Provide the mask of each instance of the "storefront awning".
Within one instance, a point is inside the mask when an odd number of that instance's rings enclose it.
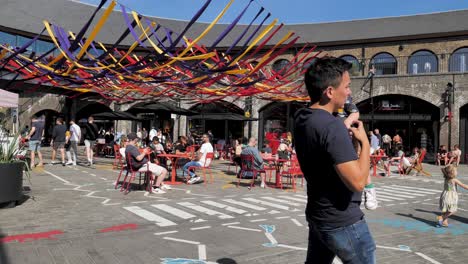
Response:
[[[197,115],[189,116],[189,119],[195,119],[214,120],[223,120],[242,121],[256,121],[259,119],[255,118],[248,118],[242,115],[234,113],[204,113]]]
[[[0,107],[4,107],[17,108],[18,106],[19,99],[19,95],[15,93],[9,92],[5,90],[0,89]]]

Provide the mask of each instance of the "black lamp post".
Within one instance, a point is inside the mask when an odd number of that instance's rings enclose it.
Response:
[[[448,124],[448,149],[451,149],[451,144],[452,124],[452,120],[453,116],[452,107],[454,103],[455,92],[455,88],[453,84],[454,83],[448,82],[447,85],[445,92],[445,98],[444,103],[448,110],[447,118]]]

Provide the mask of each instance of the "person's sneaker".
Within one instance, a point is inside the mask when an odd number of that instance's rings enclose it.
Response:
[[[153,192],[151,193],[162,194],[167,193],[163,190],[162,189],[162,188],[157,187],[153,187],[152,191]]]
[[[378,203],[377,201],[375,188],[366,188],[364,189],[365,199],[365,208],[368,210],[374,210],[378,207]]]
[[[198,176],[195,176],[191,178],[188,182],[189,184],[193,184],[201,180],[202,179]]]
[[[58,164],[58,162],[56,161],[51,161],[50,164],[53,165]]]
[[[161,189],[166,190],[170,190],[173,188],[169,185],[163,184],[161,184]]]
[[[69,165],[73,165],[75,164],[71,161],[69,161],[66,163],[64,164],[68,166]]]
[[[62,162],[62,166],[66,166],[66,163],[64,162]]]

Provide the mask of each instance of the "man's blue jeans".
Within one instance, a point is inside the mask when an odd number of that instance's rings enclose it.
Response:
[[[375,264],[375,252],[376,246],[368,227],[366,221],[363,219],[353,224],[348,226],[330,230],[321,229],[315,226],[313,222],[309,222],[309,240],[306,264],[315,263],[325,264],[328,263],[332,263],[335,256],[338,256],[344,264]]]
[[[188,170],[189,167],[201,167],[200,163],[197,161],[189,161],[191,162],[187,162],[183,167],[183,171],[184,171],[193,178],[196,174],[193,172]]]

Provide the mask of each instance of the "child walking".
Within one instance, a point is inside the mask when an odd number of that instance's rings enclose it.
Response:
[[[448,222],[448,218],[452,215],[457,211],[458,203],[458,199],[457,186],[460,186],[465,189],[468,189],[468,185],[464,184],[457,179],[456,178],[457,174],[457,170],[455,166],[451,164],[441,169],[444,175],[445,180],[444,185],[444,189],[441,195],[440,200],[440,209],[442,213],[440,216],[437,216],[438,223],[437,227],[447,227],[449,226]]]

